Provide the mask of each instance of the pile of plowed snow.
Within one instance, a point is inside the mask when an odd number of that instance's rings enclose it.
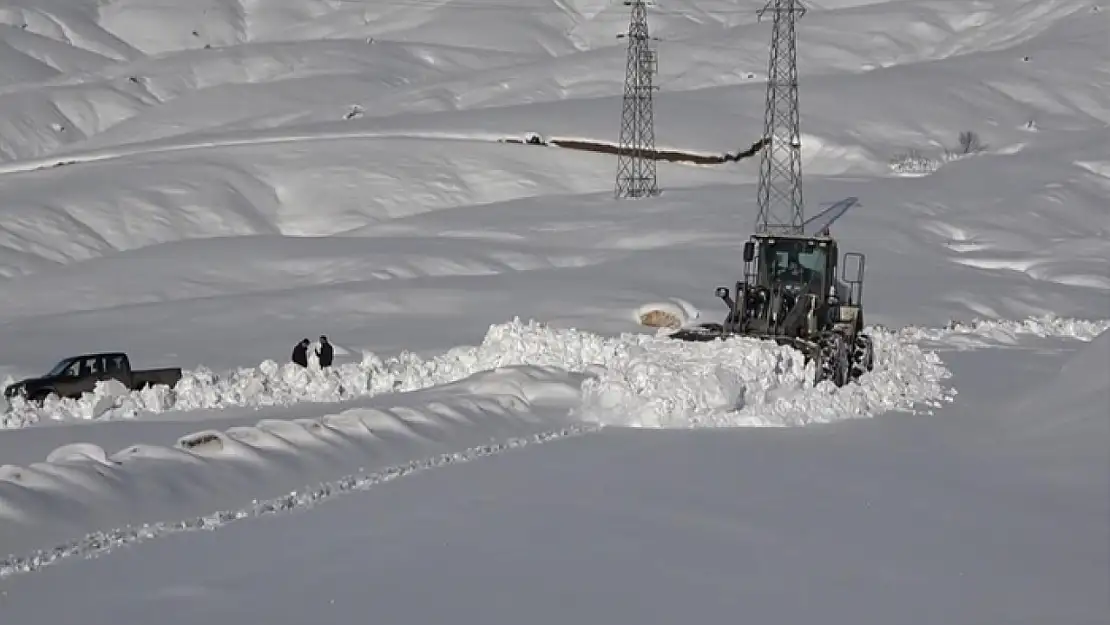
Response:
[[[386,360],[367,352],[359,363],[343,364],[324,371],[267,361],[257,367],[218,374],[204,368],[186,372],[175,388],[162,387],[131,392],[115,384],[104,385],[79,400],[52,398],[40,406],[15,399],[3,417],[4,428],[15,428],[45,420],[92,419],[133,419],[144,413],[282,405],[306,402],[335,402],[392,392],[422,389],[456,381],[481,371],[516,365],[544,366],[592,376],[583,384],[582,404],[577,412],[580,419],[608,424],[653,427],[742,426],[779,426],[832,421],[931,404],[948,397],[940,382],[949,374],[938,358],[890,332],[876,332],[876,369],[857,384],[838,389],[827,383],[812,385],[813,365],[806,366],[799,352],[769,342],[741,339],[711,343],[688,343],[662,337],[628,334],[612,338],[573,329],[557,329],[519,320],[491,326],[480,346],[457,347],[428,360],[407,352]]]
[[[994,344],[1016,344],[1025,336],[1063,338],[1091,341],[1110,328],[1110,319],[1080,319],[1059,317],[1049,314],[1018,320],[986,319],[978,318],[968,322],[953,321],[942,328],[926,328],[911,326],[899,330],[898,335],[901,339],[929,343],[941,343],[951,347],[977,347]]]
[[[577,422],[567,413],[576,403],[581,376],[541,367],[511,367],[475,374],[455,383],[405,395],[396,405],[356,406],[317,418],[267,419],[222,430],[205,429],[159,443],[131,444],[117,451],[91,443],[74,443],[57,448],[42,462],[0,465],[0,554],[12,554],[75,540],[72,544],[25,559],[0,561],[0,579],[13,572],[25,572],[61,557],[88,555],[116,542],[205,527],[235,519],[314,505],[323,499],[414,471],[487,455],[530,442],[541,442],[594,430],[598,425]],[[96,533],[129,524],[134,528],[106,535]],[[181,523],[154,523],[187,518]]]

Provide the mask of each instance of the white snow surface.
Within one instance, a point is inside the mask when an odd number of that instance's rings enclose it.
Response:
[[[850,195],[862,201],[832,228],[842,250],[866,253],[865,319],[877,343],[876,369],[852,386],[815,385],[799,354],[768,342],[680,343],[639,322],[652,309],[691,324],[724,316],[713,289],[740,278],[740,245],[755,224],[758,158],[711,166],[659,163],[660,197],[615,201],[613,156],[508,142],[532,136],[617,143],[626,57],[627,6],[598,0],[268,0],[262,3],[60,0],[12,0],[0,7],[0,372],[6,385],[80,352],[127,351],[135,368],[183,367],[180,384],[134,392],[109,384],[82,398],[0,405],[0,622],[272,622],[454,622],[498,604],[481,622],[676,622],[697,613],[701,622],[780,622],[1088,625],[1106,620],[1110,521],[1110,191],[1110,7],[1088,0],[812,0],[798,30],[806,214]],[[747,149],[762,132],[769,25],[755,16],[766,0],[675,0],[648,9],[659,55],[655,109],[657,146],[708,155]],[[326,333],[337,347],[331,370],[286,364],[294,343]],[[953,155],[960,131],[977,132],[983,149]]]
[[[36,585],[72,589],[69,601],[81,601],[81,616],[96,622],[137,619],[153,610],[169,623],[194,623],[213,616],[294,624],[321,613],[342,621],[371,604],[376,615],[393,623],[441,622],[480,610],[494,597],[512,596],[484,621],[557,623],[594,617],[610,622],[669,622],[696,610],[714,622],[726,622],[742,608],[753,614],[842,623],[878,618],[884,622],[1012,622],[1016,616],[1040,621],[1094,623],[1105,614],[1108,501],[1091,495],[1109,482],[1100,470],[1110,459],[1105,445],[1083,458],[1043,451],[1039,441],[998,441],[999,428],[976,429],[987,421],[1045,422],[1042,406],[992,406],[998,389],[1017,393],[1030,378],[1020,358],[997,359],[987,350],[959,350],[951,356],[967,375],[989,363],[994,373],[978,379],[995,391],[971,388],[961,410],[943,409],[936,418],[846,423],[846,428],[705,429],[694,431],[607,428],[601,434],[580,423],[433,454],[363,470],[306,488],[211,513],[99,532],[0,564],[8,592],[5,613],[21,622],[54,622],[73,613],[63,602],[35,602]],[[293,439],[338,457],[341,441],[396,452],[398,440],[374,440],[398,422],[381,413],[353,412],[307,428],[269,424],[237,433],[232,443],[199,445],[205,464],[183,454],[143,494],[182,507],[187,492],[218,487],[203,470],[226,461],[237,467],[208,474],[224,480],[256,467],[260,458],[242,452],[271,451],[270,476],[305,456],[273,453]],[[1093,376],[1110,372],[1103,339],[1053,360]],[[159,467],[139,468],[143,453],[100,468],[101,479],[127,482]],[[787,602],[786,580],[812,587],[805,601]],[[459,441],[459,431],[424,429],[424,442]],[[512,411],[498,419],[478,404],[485,425],[520,423]],[[668,593],[632,599],[649,579],[666,586]],[[1059,440],[1095,432],[1061,423]],[[520,370],[522,379],[543,380],[545,372]],[[183,486],[171,497],[158,483]],[[577,598],[567,603],[553,587]],[[1041,362],[1035,373],[1052,373]]]
[[[289,484],[390,467],[389,461],[405,460],[411,453],[419,463],[425,454],[463,452],[468,446],[542,434],[562,426],[568,433],[589,427],[566,416],[578,396],[576,376],[542,367],[519,367],[484,372],[388,404],[353,406],[316,418],[266,419],[221,430],[210,429],[191,431],[169,445],[138,444],[110,452],[92,443],[76,443],[57,448],[44,461],[25,467],[6,465],[0,469],[0,551],[10,551],[30,539],[46,545],[78,538],[94,531],[197,514],[263,496],[281,495]]]

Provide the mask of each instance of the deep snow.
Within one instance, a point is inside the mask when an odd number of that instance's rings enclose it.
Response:
[[[369,352],[358,362],[324,369],[267,361],[254,369],[242,369],[221,375],[206,369],[188,371],[173,389],[164,385],[133,392],[116,382],[99,385],[98,391],[77,399],[49,398],[41,404],[16,397],[5,418],[5,427],[21,427],[46,419],[124,419],[171,411],[192,411],[244,406],[286,405],[303,402],[337,402],[389,392],[403,392],[449,383],[479,372],[514,365],[547,366],[573,373],[591,373],[595,377],[582,385],[582,405],[577,412],[584,418],[616,425],[683,427],[710,425],[795,425],[913,408],[947,398],[941,383],[948,374],[937,357],[888,332],[874,332],[876,371],[859,384],[840,389],[813,384],[814,370],[797,351],[765,341],[739,338],[720,343],[690,343],[642,334],[610,338],[572,330],[561,330],[518,320],[493,326],[477,347],[458,347],[426,360],[409,352],[384,360]]]
[[[797,354],[768,344],[688,345],[666,340],[639,324],[639,312],[657,306],[693,322],[722,317],[712,289],[739,277],[739,245],[754,224],[757,159],[719,166],[660,165],[661,198],[614,202],[612,156],[499,142],[529,134],[614,142],[618,133],[627,7],[597,0],[196,3],[172,7],[147,1],[15,0],[0,12],[0,300],[0,378],[25,378],[76,352],[126,349],[137,367],[180,366],[188,370],[179,388],[130,393],[110,388],[78,401],[4,407],[0,437],[0,551],[7,555],[3,622],[72,621],[76,603],[44,602],[61,589],[80,600],[85,621],[124,622],[131,610],[194,622],[200,605],[225,621],[266,593],[274,619],[345,621],[369,611],[391,622],[454,620],[515,587],[514,604],[485,620],[651,621],[699,611],[708,619],[783,621],[1090,624],[1106,613],[1107,497],[1110,355],[1109,83],[1104,62],[1109,11],[1087,0],[898,2],[814,1],[799,28],[804,171],[808,212],[850,195],[863,201],[833,228],[843,248],[867,253],[866,318],[879,340],[879,367],[858,386],[813,388]],[[660,55],[656,145],[709,154],[747,148],[761,131],[768,25],[755,20],[760,1],[677,0],[650,9]],[[295,341],[323,333],[339,347],[333,372],[301,371],[284,364]],[[319,582],[278,574],[289,534],[298,536],[297,570],[330,571]],[[366,486],[374,492],[279,521],[253,521]],[[457,571],[414,581],[424,600],[409,604],[388,571]],[[986,149],[957,157],[945,154],[963,129],[978,132]],[[634,589],[670,579],[671,609]],[[204,564],[234,577],[241,595],[221,595]],[[555,546],[488,542],[534,529]],[[393,548],[365,534],[366,518],[385,522]],[[795,606],[775,593],[802,583],[812,600]],[[533,450],[536,443],[601,427],[607,431]],[[516,448],[529,448],[457,470],[440,468]],[[189,533],[198,521],[224,528],[204,540]],[[368,571],[386,571],[367,596]],[[556,597],[583,597],[576,612]],[[473,583],[455,586],[462,565]]]
[[[387,622],[567,623],[588,620],[611,623],[671,623],[696,613],[700,622],[734,622],[738,613],[755,620],[910,623],[1100,622],[1105,617],[1110,547],[1104,538],[1110,505],[1093,494],[1110,486],[1104,468],[1110,457],[1052,455],[1061,464],[1048,472],[1028,459],[1039,455],[1036,444],[1000,445],[997,439],[1015,431],[1005,421],[1043,421],[1042,410],[999,410],[997,394],[1029,395],[1021,389],[1038,378],[1103,358],[1107,347],[1102,339],[1084,346],[1043,340],[1020,349],[1024,356],[1001,359],[991,350],[959,351],[949,357],[958,376],[976,381],[958,409],[951,405],[930,418],[851,421],[824,428],[620,430],[490,445],[383,472],[358,474],[282,497],[185,521],[96,535],[8,569],[6,615],[25,623],[53,623],[73,613],[60,602],[36,603],[35,587],[66,588],[88,622],[130,621],[154,613],[168,623],[257,620],[283,625],[316,619],[340,623],[366,611]],[[1085,370],[1081,386],[1110,372],[1103,366]],[[1095,433],[1063,424],[1056,431],[1067,437]],[[1071,480],[1058,479],[1061,466],[1069,468]]]

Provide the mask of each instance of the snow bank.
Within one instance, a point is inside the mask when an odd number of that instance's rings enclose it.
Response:
[[[609,157],[558,150],[549,153],[483,141],[459,142],[463,147],[433,140],[352,136],[309,141],[295,149],[264,143],[220,145],[154,153],[131,154],[40,171],[4,173],[0,179],[10,215],[0,228],[0,270],[5,276],[35,271],[60,263],[81,261],[127,250],[188,239],[264,235],[309,236],[330,235],[369,224],[426,212],[527,197],[545,193],[560,194],[599,191],[612,184],[598,169]]]
[[[636,333],[612,337],[516,320],[491,326],[481,345],[457,347],[427,360],[409,352],[384,360],[368,352],[360,362],[336,366],[329,371],[268,362],[219,375],[207,369],[188,371],[176,387],[127,392],[117,385],[105,385],[80,400],[51,400],[42,408],[17,400],[5,417],[7,428],[49,419],[131,419],[150,412],[345,401],[402,391],[422,391],[394,396],[400,406],[387,410],[356,408],[318,419],[262,420],[255,426],[193,432],[171,447],[136,445],[111,455],[99,446],[79,442],[54,450],[44,463],[0,467],[0,516],[13,522],[0,528],[0,547],[11,549],[57,542],[125,523],[184,518],[317,479],[324,480],[360,468],[369,456],[374,464],[411,461],[414,448],[421,458],[465,445],[575,426],[615,425],[650,427],[763,426],[798,425],[936,405],[949,397],[941,383],[949,374],[936,356],[889,332],[876,333],[876,371],[846,388],[811,384],[813,371],[793,349],[745,338],[715,343],[691,343]],[[263,513],[276,507],[311,504],[317,496],[297,495],[216,518],[218,522]],[[129,530],[111,539],[129,541],[153,533],[199,527],[192,521],[152,530]],[[103,545],[104,535],[56,551],[72,555]],[[359,477],[312,492],[325,494],[379,479]],[[29,560],[11,566],[27,568]]]
[[[134,445],[111,455],[97,445],[75,444],[56,449],[45,462],[25,466],[0,466],[0,554],[23,552],[110,528],[188,517],[253,502],[246,508],[184,523],[127,530],[132,538],[163,532],[168,528],[211,528],[211,518],[224,521],[312,504],[338,493],[394,478],[417,469],[442,465],[516,446],[520,437],[552,438],[590,429],[590,425],[572,423],[566,413],[582,377],[540,367],[519,367],[481,373],[457,384],[408,397],[387,408],[355,408],[317,419],[261,420],[255,425],[193,432],[171,446]],[[69,556],[106,542],[100,534],[63,549]],[[38,558],[0,563],[0,577],[4,576],[43,560]],[[326,482],[303,492],[287,490],[318,481]]]
[[[527,445],[540,444],[591,431],[592,427],[579,424],[557,430],[471,447],[459,452],[447,453],[390,467],[371,473],[356,473],[300,491],[294,491],[282,496],[262,501],[254,501],[247,507],[226,510],[174,522],[163,522],[92,532],[81,538],[24,556],[12,556],[0,562],[0,579],[33,572],[71,558],[91,558],[100,556],[120,548],[175,534],[201,530],[210,531],[240,520],[258,518],[275,514],[306,509],[343,494],[360,491],[424,470],[444,467],[498,454]]]
[[[1002,345],[1014,345],[1019,343],[1022,337],[1033,336],[1041,338],[1067,338],[1089,342],[1110,328],[1110,319],[1085,319],[1065,318],[1048,314],[1016,320],[976,318],[969,322],[954,320],[942,328],[926,328],[911,326],[898,330],[898,336],[904,339],[919,342],[943,344],[947,347],[971,348]]]
[[[950,374],[936,356],[883,331],[875,334],[876,369],[857,383],[838,389],[829,382],[814,386],[812,364],[806,366],[800,352],[770,342],[736,338],[724,342],[688,343],[663,337],[631,336],[622,344],[612,345],[616,357],[593,378],[583,383],[583,406],[578,413],[584,418],[608,424],[647,427],[793,426],[875,415],[892,410],[911,410],[920,406],[935,407],[951,397],[941,383]]]
[[[40,409],[19,400],[5,418],[9,427],[51,418],[129,419],[146,412],[344,401],[386,393],[421,390],[393,396],[399,405],[389,409],[354,408],[318,419],[262,420],[254,426],[201,430],[180,438],[173,446],[135,445],[112,455],[97,445],[78,443],[55,449],[44,463],[0,467],[0,517],[12,522],[0,526],[0,546],[9,553],[118,526],[189,517],[314,480],[327,480],[370,464],[380,467],[494,440],[496,446],[511,437],[612,425],[642,427],[791,426],[935,406],[952,398],[941,382],[950,375],[937,356],[890,332],[876,331],[876,370],[857,383],[839,389],[828,383],[812,385],[813,370],[797,351],[771,343],[742,338],[713,343],[691,343],[636,333],[611,337],[517,320],[491,326],[481,345],[458,347],[426,360],[408,352],[387,360],[366,353],[361,361],[324,371],[271,362],[219,375],[207,370],[188,371],[177,387],[131,392],[103,387],[81,399],[53,401]],[[313,503],[321,497],[381,478],[358,476],[237,511],[180,523],[92,537],[52,551],[46,560],[93,551],[162,533],[202,528],[240,518]],[[7,573],[38,567],[42,558],[9,561]],[[452,461],[447,458],[411,466],[429,466]]]
[[[129,393],[104,386],[78,400],[51,398],[40,406],[17,397],[3,417],[4,428],[16,428],[46,420],[99,419],[134,419],[145,413],[252,406],[288,405],[303,402],[339,402],[391,392],[423,389],[455,381],[479,372],[514,365],[545,366],[597,376],[583,386],[583,403],[578,412],[583,418],[610,424],[655,427],[798,425],[875,414],[942,399],[945,394],[940,383],[948,374],[937,357],[888,332],[876,334],[876,371],[854,386],[836,390],[827,384],[812,387],[812,365],[807,369],[799,352],[768,342],[739,339],[721,343],[689,343],[658,336],[627,334],[611,337],[515,319],[509,323],[492,325],[480,345],[457,347],[427,360],[409,352],[385,359],[366,352],[360,362],[335,366],[325,371],[266,361],[257,366],[219,374],[204,368],[184,372],[182,380],[172,389],[163,386]]]

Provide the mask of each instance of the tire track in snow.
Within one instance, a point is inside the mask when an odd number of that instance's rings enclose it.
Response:
[[[536,445],[595,432],[601,429],[600,425],[583,423],[526,437],[519,437],[400,464],[370,473],[355,473],[336,480],[322,483],[308,490],[299,491],[237,509],[221,511],[180,521],[131,526],[105,532],[93,532],[79,540],[36,551],[26,556],[8,558],[0,562],[0,580],[35,572],[73,558],[89,559],[109,554],[119,549],[182,533],[216,530],[236,522],[309,509],[343,494],[366,491],[376,486],[419,472],[446,467],[500,454],[522,447]]]

